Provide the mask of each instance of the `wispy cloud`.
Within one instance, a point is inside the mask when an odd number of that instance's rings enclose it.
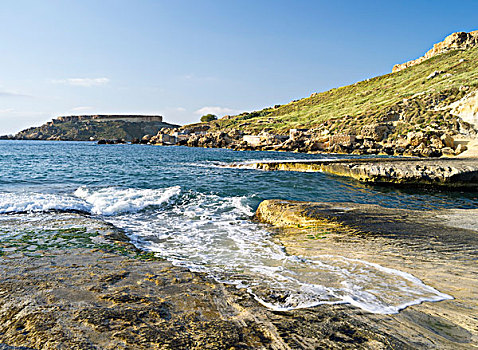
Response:
[[[93,109],[93,107],[89,106],[77,106],[79,107],[75,107],[70,110],[76,112],[81,111],[85,111]]]
[[[21,93],[14,91],[8,91],[2,90],[4,91],[0,91],[0,97],[32,97],[32,96],[27,94]]]
[[[8,108],[6,109],[0,109],[0,114],[9,114],[15,111],[16,110],[12,108]]]
[[[76,86],[88,87],[105,85],[109,83],[110,81],[111,80],[105,77],[101,77],[99,78],[71,78],[65,79],[53,80],[50,82],[57,84],[63,84],[67,85]]]
[[[200,76],[193,74],[185,74],[178,77],[180,78],[178,79],[186,81],[203,82],[214,81],[218,80],[216,77],[212,76]]]
[[[212,114],[221,116],[225,115],[229,115],[238,113],[238,111],[233,109],[224,107],[216,106],[205,106],[194,112],[199,115]]]

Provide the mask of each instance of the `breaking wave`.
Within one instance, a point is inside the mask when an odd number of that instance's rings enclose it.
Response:
[[[180,186],[175,186],[164,189],[131,189],[106,188],[95,191],[89,190],[85,187],[78,188],[75,192],[75,196],[84,200],[90,208],[89,210],[92,214],[103,215],[116,215],[122,213],[132,213],[137,212],[147,207],[162,205],[172,198],[180,193]]]
[[[148,207],[159,206],[167,202],[171,198],[179,194],[180,190],[180,186],[176,186],[163,189],[124,189],[111,187],[95,190],[88,189],[85,187],[80,187],[71,195],[67,195],[35,193],[0,193],[0,214],[28,212],[65,211],[79,211],[97,215],[109,216],[116,215],[123,213],[132,213],[140,211]]]
[[[246,289],[263,305],[275,310],[288,310],[326,304],[348,303],[374,313],[395,313],[408,306],[427,301],[437,301],[452,298],[427,285],[412,275],[365,261],[337,256],[325,255],[309,258],[288,255],[283,247],[276,243],[265,227],[250,220],[254,212],[250,203],[254,201],[253,197],[227,197],[184,190],[179,185],[160,189],[142,189],[109,187],[100,189],[81,187],[70,195],[31,193],[0,193],[0,213],[63,211],[83,211],[100,217],[126,231],[134,244],[139,248],[153,252],[179,266],[206,273],[220,282],[232,284]]]

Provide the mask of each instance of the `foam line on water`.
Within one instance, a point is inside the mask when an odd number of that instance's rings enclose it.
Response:
[[[436,301],[453,298],[425,284],[413,275],[404,272],[361,260],[328,255],[309,258],[287,255],[283,246],[275,243],[269,233],[260,225],[249,219],[255,213],[248,203],[249,197],[233,197],[223,198],[217,195],[182,190],[178,185],[161,189],[107,188],[94,188],[80,187],[72,194],[0,193],[0,213],[31,212],[46,212],[52,210],[78,210],[100,216],[128,232],[132,241],[140,248],[154,252],[176,265],[187,267],[193,271],[205,272],[217,280],[245,288],[263,305],[274,310],[287,310],[310,307],[322,304],[335,304],[348,303],[373,313],[395,313],[408,306],[427,301]]]
[[[326,304],[337,304],[348,303],[370,312],[388,314],[397,312],[405,307],[427,301],[437,301],[452,298],[423,283],[410,274],[364,261],[336,256],[323,255],[312,259],[287,255],[283,247],[274,242],[267,231],[259,224],[253,223],[249,218],[254,212],[248,204],[249,197],[236,197],[222,198],[216,195],[184,191],[172,199],[166,208],[150,212],[140,212],[109,217],[110,222],[126,230],[134,243],[140,248],[153,252],[177,265],[189,268],[193,271],[205,272],[220,282],[233,284],[247,289],[262,304],[274,310],[288,310]]]

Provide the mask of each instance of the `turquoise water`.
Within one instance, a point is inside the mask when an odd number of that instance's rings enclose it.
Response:
[[[93,143],[66,142],[0,141],[0,191],[69,194],[81,186],[92,188],[116,187],[121,188],[156,189],[179,186],[185,191],[189,190],[197,193],[217,195],[221,197],[246,196],[248,204],[254,209],[261,200],[274,198],[317,201],[352,202],[378,204],[388,207],[398,207],[411,209],[470,208],[478,207],[478,196],[473,193],[465,193],[395,189],[384,187],[366,187],[352,180],[319,173],[266,172],[244,169],[235,169],[220,167],[235,162],[244,162],[256,160],[311,159],[336,158],[341,156],[313,155],[279,152],[239,152],[222,149],[208,149],[181,147],[163,147],[139,145],[97,145]]]
[[[434,301],[449,298],[410,275],[363,261],[326,256],[309,259],[287,255],[283,247],[273,241],[267,228],[250,220],[260,201],[273,198],[316,201],[369,203],[409,209],[478,208],[478,199],[476,193],[466,193],[364,186],[352,180],[318,173],[270,172],[225,167],[232,163],[265,160],[331,158],[340,156],[269,152],[238,152],[229,150],[135,145],[97,145],[93,143],[65,142],[0,141],[0,224],[12,222],[12,214],[17,222],[51,222],[57,211],[79,211],[95,220],[103,220],[124,230],[136,246],[192,270],[205,272],[217,280],[246,288],[265,306],[275,309],[287,309],[312,306],[324,303],[350,303],[371,312],[390,313],[425,300]]]

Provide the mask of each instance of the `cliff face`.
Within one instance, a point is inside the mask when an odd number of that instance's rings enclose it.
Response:
[[[436,55],[444,53],[453,50],[465,50],[474,47],[478,47],[478,30],[469,33],[465,32],[459,32],[453,33],[445,38],[444,41],[438,43],[433,46],[424,56],[414,60],[401,64],[397,64],[393,67],[392,72],[396,72],[400,71],[409,67],[420,63]]]
[[[14,136],[15,139],[38,140],[66,140],[79,141],[104,139],[115,140],[120,139],[128,141],[135,139],[140,139],[147,134],[154,135],[163,128],[175,128],[180,126],[163,122],[161,116],[118,115],[92,115],[90,116],[65,116],[56,118],[49,122],[39,127],[35,127],[23,130]]]
[[[472,125],[476,129],[478,130],[478,91],[473,91],[458,101],[450,105],[451,111],[450,113],[461,118],[464,121]]]
[[[117,121],[140,122],[163,122],[163,116],[143,115],[82,115],[80,116],[61,116],[53,120],[53,122],[82,121],[84,122],[89,121]]]

